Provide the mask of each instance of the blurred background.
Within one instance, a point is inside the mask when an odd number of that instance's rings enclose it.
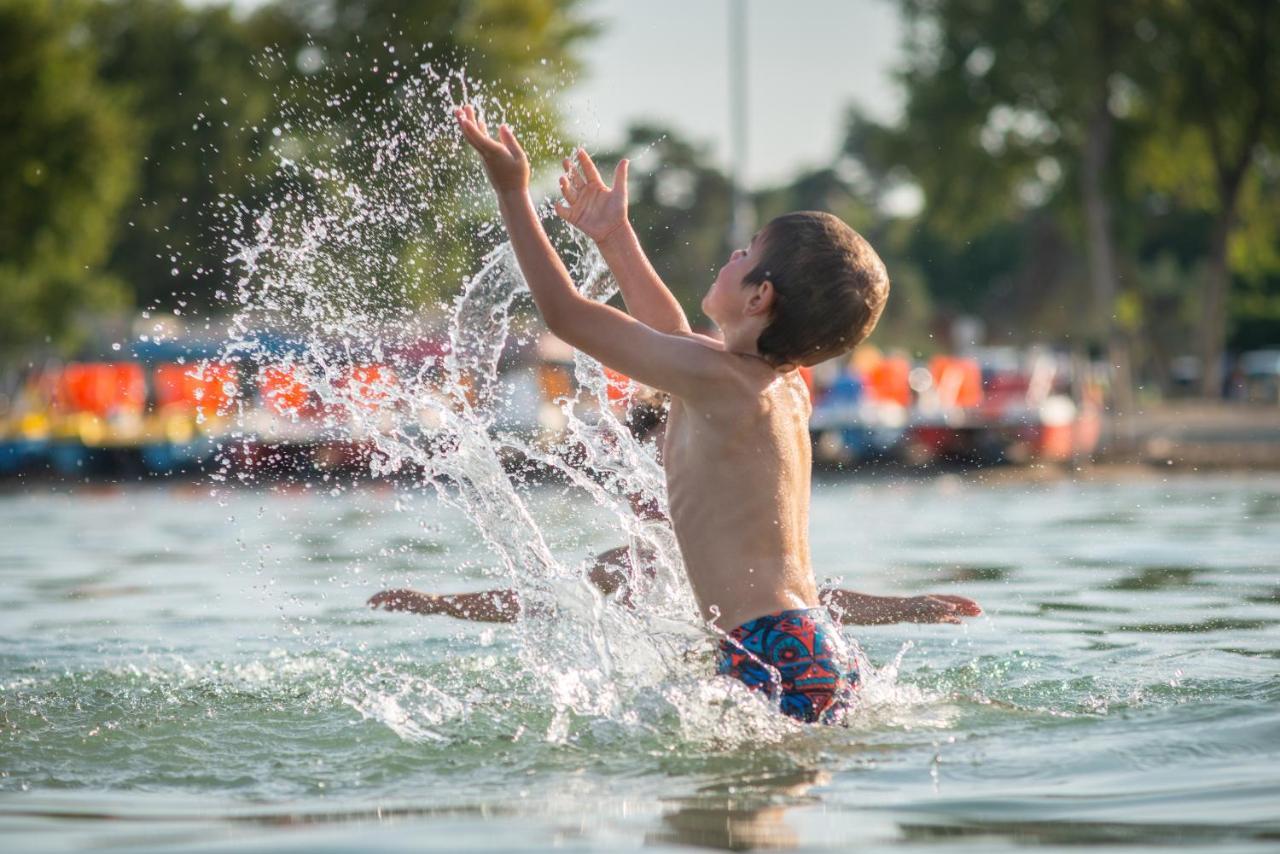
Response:
[[[937,0],[646,2],[615,0],[242,0],[0,0],[0,330],[0,476],[162,473],[198,466],[227,428],[217,415],[238,398],[293,426],[263,428],[273,446],[298,446],[311,466],[322,437],[297,426],[309,416],[306,378],[278,372],[247,376],[218,363],[219,321],[235,276],[213,231],[221,208],[273,197],[280,153],[322,144],[290,119],[288,93],[323,77],[330,92],[385,89],[387,73],[356,59],[395,50],[491,79],[547,137],[587,145],[605,163],[632,156],[632,218],[659,271],[696,321],[701,294],[743,235],[788,209],[830,210],[863,232],[889,264],[894,296],[870,347],[811,373],[819,459],[837,466],[879,458],[923,466],[953,459],[1011,463],[1104,459],[1206,466],[1280,465],[1280,57],[1280,5],[1249,0],[1113,2]],[[546,340],[511,367],[529,376],[528,425],[554,430],[551,402],[570,379],[556,342]],[[460,233],[403,234],[400,256],[447,257],[472,270],[484,249]],[[419,296],[428,314],[462,284],[447,278],[424,282]],[[359,134],[368,117],[355,99],[329,126]],[[551,169],[563,150],[537,152]],[[377,375],[378,365],[361,365],[358,381]],[[633,402],[620,377],[619,406]]]

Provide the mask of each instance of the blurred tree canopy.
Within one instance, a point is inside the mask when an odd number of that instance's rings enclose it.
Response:
[[[121,90],[97,76],[97,56],[84,3],[0,0],[0,164],[0,301],[0,353],[16,351],[21,346],[69,328],[76,312],[120,305],[127,297],[126,287],[102,267],[118,231],[119,212],[136,179],[138,127]]]
[[[282,123],[282,101],[321,79],[326,90],[348,96],[331,110],[329,132],[355,131],[392,91],[388,74],[368,58],[399,48],[401,58],[465,66],[469,76],[488,81],[533,140],[550,138],[560,119],[548,94],[563,74],[576,68],[574,48],[595,30],[570,0],[276,0],[245,11],[226,5],[187,4],[178,0],[0,0],[0,78],[7,96],[0,106],[4,163],[19,165],[0,176],[0,339],[13,350],[46,340],[72,347],[75,310],[131,303],[143,306],[177,296],[206,303],[228,283],[224,247],[213,236],[218,201],[232,198],[252,204],[270,194],[277,162],[270,146],[272,128]],[[458,256],[480,251],[432,233],[429,250]],[[420,246],[392,247],[393,252],[427,251]]]
[[[754,195],[760,222],[784,211],[809,208],[832,211],[866,234],[889,264],[895,288],[878,339],[925,349],[946,346],[946,319],[959,313],[981,316],[992,342],[1071,341],[1107,355],[1126,374],[1131,361],[1139,376],[1167,384],[1171,359],[1195,351],[1202,357],[1205,391],[1216,391],[1225,335],[1237,346],[1259,346],[1280,340],[1280,154],[1277,56],[1279,5],[1240,1],[1159,0],[1129,5],[1096,0],[899,0],[909,32],[900,78],[907,99],[901,120],[888,127],[850,110],[843,144],[829,165]],[[728,186],[697,147],[660,128],[635,127],[631,150],[645,146],[662,168],[643,176],[633,169],[633,206],[642,237],[663,273],[693,317],[705,283],[727,252]],[[906,187],[923,192],[922,209],[904,214],[893,201]]]
[[[123,217],[126,224],[108,259],[108,269],[128,284],[136,302],[142,306],[170,296],[175,289],[190,290],[188,280],[172,275],[172,269],[220,270],[223,260],[208,233],[209,224],[204,218],[221,193],[246,196],[251,178],[264,175],[271,166],[261,154],[262,134],[274,106],[272,89],[278,82],[256,72],[253,58],[265,45],[252,20],[237,17],[228,6],[188,7],[177,0],[115,0],[95,4],[90,11],[91,30],[100,53],[99,77],[127,94],[130,111],[140,131],[138,146],[132,151],[139,179]]]
[[[1214,366],[1221,357],[1227,334],[1233,273],[1254,288],[1268,277],[1280,273],[1280,163],[1280,89],[1275,82],[1280,79],[1280,6],[1274,3],[1165,1],[1139,32],[1151,46],[1139,80],[1147,94],[1145,119],[1150,132],[1144,136],[1135,173],[1152,192],[1168,194],[1183,206],[1211,217],[1198,342],[1202,363]],[[1215,372],[1205,371],[1201,390],[1212,395],[1221,387]],[[1248,315],[1248,302],[1237,302],[1237,312]]]
[[[984,0],[900,0],[911,33],[901,78],[907,97],[904,119],[897,127],[875,129],[885,140],[870,152],[909,172],[926,195],[913,254],[940,276],[930,276],[930,288],[943,301],[983,313],[997,330],[1089,340],[1122,365],[1133,352],[1150,374],[1173,355],[1168,349],[1198,340],[1206,393],[1220,389],[1219,365],[1230,325],[1243,330],[1260,313],[1272,312],[1276,252],[1277,123],[1280,119],[1276,42],[1280,39],[1280,6],[1248,0],[1158,0],[1124,5],[1098,0],[1039,0],[1010,4]],[[998,266],[979,270],[977,289],[967,272],[984,255]],[[940,269],[920,252],[944,261]],[[1249,296],[1230,298],[1232,287]]]

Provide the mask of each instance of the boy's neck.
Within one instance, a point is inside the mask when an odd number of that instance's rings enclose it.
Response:
[[[736,355],[753,357],[769,364],[777,373],[785,373],[792,366],[774,366],[767,362],[761,354],[758,348],[759,336],[763,330],[754,324],[745,324],[741,326],[721,328],[725,350]]]
[[[759,338],[760,330],[751,325],[744,324],[731,326],[727,325],[720,327],[726,351],[741,355],[760,356],[757,344]]]

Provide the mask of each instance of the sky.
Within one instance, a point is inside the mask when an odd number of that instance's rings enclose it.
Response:
[[[804,167],[828,165],[839,146],[846,107],[854,103],[875,119],[893,120],[899,113],[902,97],[890,74],[901,53],[902,23],[892,0],[745,0],[747,17],[748,153],[747,182],[753,189],[785,181]],[[582,50],[585,66],[578,82],[565,94],[570,132],[589,148],[610,148],[623,140],[627,124],[636,119],[656,120],[709,147],[718,166],[729,167],[728,0],[588,0],[584,12],[604,25],[604,31]]]
[[[747,17],[748,152],[746,182],[753,190],[784,182],[805,168],[830,164],[840,144],[846,109],[853,104],[881,122],[897,118],[903,97],[890,75],[901,54],[902,23],[894,0],[743,0]],[[564,94],[569,133],[589,149],[617,148],[633,120],[659,122],[708,147],[716,164],[728,171],[729,157],[728,0],[584,0],[582,13],[601,24],[603,32],[580,48],[584,67],[577,80]],[[231,0],[240,8],[252,8],[262,0]]]

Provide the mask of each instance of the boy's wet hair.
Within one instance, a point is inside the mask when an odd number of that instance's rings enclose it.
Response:
[[[767,280],[773,285],[774,297],[770,322],[757,339],[757,348],[761,356],[774,365],[812,366],[851,350],[872,332],[885,306],[890,284],[883,262],[867,241],[840,219],[828,213],[807,211],[786,214],[773,219],[758,236],[764,245],[760,262],[744,277],[744,283],[757,285]]]

